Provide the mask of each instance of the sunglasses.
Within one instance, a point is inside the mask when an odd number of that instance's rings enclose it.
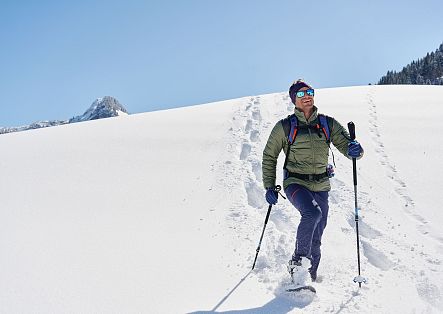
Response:
[[[301,98],[305,96],[305,94],[309,96],[314,96],[314,89],[308,89],[304,91],[299,91],[296,93],[296,97],[299,98]]]

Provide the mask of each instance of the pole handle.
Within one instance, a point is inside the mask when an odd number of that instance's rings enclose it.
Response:
[[[351,140],[355,140],[356,137],[355,132],[355,125],[352,121],[348,123],[348,129],[350,134]]]

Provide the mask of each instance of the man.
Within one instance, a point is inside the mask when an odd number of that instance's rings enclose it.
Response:
[[[286,155],[283,186],[288,199],[301,214],[300,222],[297,229],[295,250],[289,263],[288,269],[292,277],[297,270],[298,284],[303,284],[308,271],[313,282],[317,280],[317,271],[321,256],[320,248],[322,235],[327,222],[328,208],[328,193],[331,188],[329,180],[331,169],[328,165],[329,149],[330,142],[346,157],[360,159],[363,155],[363,149],[357,141],[351,141],[349,134],[344,127],[333,118],[319,115],[314,104],[314,89],[302,80],[298,80],[292,84],[289,90],[289,95],[295,107],[294,112],[297,122],[297,132],[291,129],[291,134],[288,139],[288,119],[277,122],[270,135],[263,153],[262,168],[264,186],[266,190],[266,199],[268,203],[273,205],[277,203],[278,193],[276,187],[276,171],[277,159],[282,149]],[[291,145],[290,136],[297,134],[294,141]],[[286,123],[286,132],[283,124]],[[324,129],[324,134],[319,130]],[[329,129],[329,135],[325,130]]]

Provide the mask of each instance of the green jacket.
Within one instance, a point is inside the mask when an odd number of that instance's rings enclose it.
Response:
[[[328,164],[329,148],[323,132],[319,138],[319,133],[313,131],[309,128],[300,129],[294,142],[290,147],[290,151],[287,166],[289,172],[304,174],[320,174],[325,173]],[[276,169],[278,157],[282,149],[287,152],[288,143],[281,120],[274,127],[269,137],[263,153],[262,168],[263,183],[265,188],[276,186]],[[343,155],[347,156],[348,144],[350,140],[349,134],[343,126],[333,118],[329,118],[330,141]],[[303,180],[298,178],[290,177],[283,181],[284,188],[291,184],[296,183],[306,187],[312,191],[329,191],[331,188],[328,177],[318,180]],[[303,113],[296,108],[294,110],[298,120],[298,125],[314,124],[318,124],[318,116],[317,109],[314,105],[314,111],[308,122]]]

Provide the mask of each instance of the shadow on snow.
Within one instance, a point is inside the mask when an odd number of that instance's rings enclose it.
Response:
[[[229,293],[225,296],[216,304],[212,310],[206,311],[195,311],[188,314],[199,314],[222,313],[241,313],[246,314],[251,313],[264,313],[268,314],[273,313],[287,313],[291,311],[295,308],[303,308],[310,304],[313,301],[314,297],[312,294],[305,294],[295,297],[295,296],[286,294],[284,289],[281,286],[275,291],[276,297],[260,307],[251,308],[249,309],[233,310],[218,312],[217,309],[226,302],[229,298],[247,278],[253,271],[249,271],[229,292]]]

